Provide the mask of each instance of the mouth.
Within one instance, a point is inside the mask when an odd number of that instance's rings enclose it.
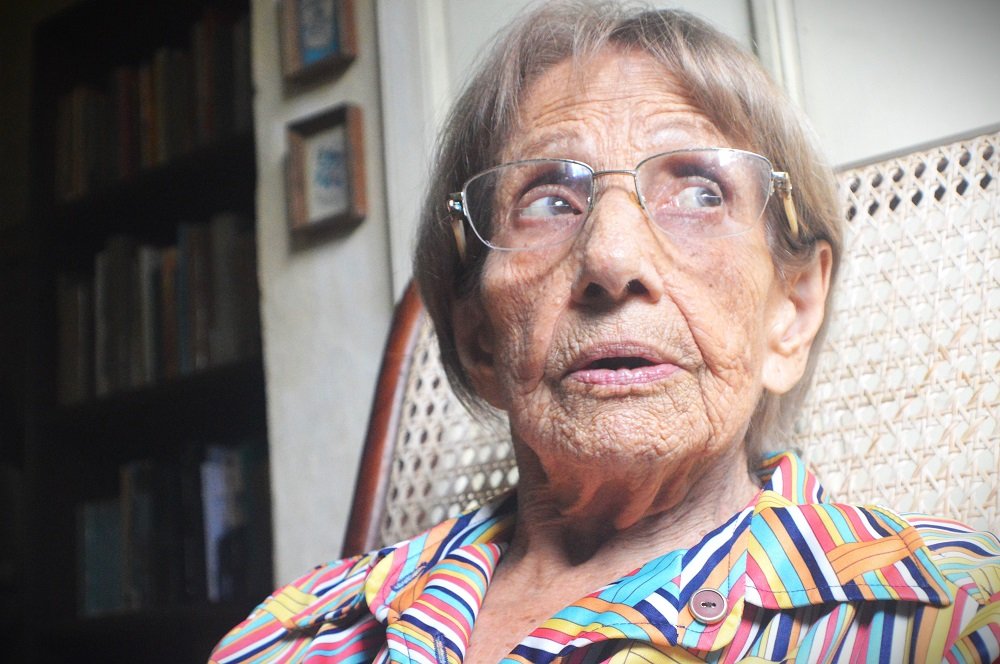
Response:
[[[611,357],[601,358],[588,364],[583,367],[584,370],[604,369],[616,371],[621,370],[630,370],[648,366],[655,366],[654,362],[643,357],[631,356],[625,356],[623,357]]]
[[[587,385],[602,386],[623,386],[650,383],[665,379],[680,368],[675,363],[657,356],[653,353],[644,350],[622,349],[605,349],[589,353],[572,365],[565,377]]]

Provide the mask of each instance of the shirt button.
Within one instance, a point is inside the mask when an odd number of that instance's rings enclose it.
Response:
[[[695,592],[689,601],[689,610],[697,621],[710,625],[720,622],[725,617],[727,610],[727,600],[719,591],[709,588],[702,588]]]

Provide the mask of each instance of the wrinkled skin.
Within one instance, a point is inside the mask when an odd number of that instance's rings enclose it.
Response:
[[[509,414],[521,472],[519,523],[511,551],[499,571],[477,630],[490,631],[491,610],[502,613],[508,629],[513,625],[517,584],[542,584],[543,571],[560,580],[560,564],[582,578],[591,562],[597,575],[628,571],[650,551],[678,548],[743,507],[757,489],[748,473],[743,438],[763,388],[781,394],[793,386],[804,370],[809,347],[821,321],[829,271],[829,249],[821,250],[813,268],[782,281],[772,263],[762,222],[740,236],[695,240],[673,237],[652,226],[637,202],[631,177],[615,174],[600,179],[593,209],[580,234],[565,244],[537,251],[488,253],[479,297],[459,306],[454,317],[461,359],[480,395]],[[606,52],[607,57],[555,66],[530,86],[518,129],[502,160],[560,156],[583,161],[598,169],[630,169],[647,156],[676,148],[733,146],[689,100],[676,81],[648,56]],[[639,356],[644,367],[610,371],[592,363]],[[474,652],[487,659],[507,645],[487,656],[489,637],[476,634]],[[556,610],[578,596],[573,588],[552,603]],[[537,620],[522,611],[525,626]]]

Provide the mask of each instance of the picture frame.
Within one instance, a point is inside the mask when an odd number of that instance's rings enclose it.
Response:
[[[361,110],[357,106],[346,104],[289,124],[285,130],[288,149],[287,174],[289,226],[293,236],[308,236],[320,231],[351,228],[362,221],[366,214],[366,202]]]
[[[280,8],[282,74],[286,82],[293,83],[313,82],[338,75],[353,61],[357,54],[357,41],[354,12],[354,0],[281,0]]]

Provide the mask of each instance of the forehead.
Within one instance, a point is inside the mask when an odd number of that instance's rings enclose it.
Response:
[[[582,60],[567,59],[546,71],[529,85],[519,111],[518,122],[503,154],[504,161],[540,157],[570,157],[587,160],[631,158],[639,159],[656,152],[693,147],[726,146],[730,145],[708,116],[690,100],[687,90],[665,66],[647,54],[606,49],[593,56]]]

